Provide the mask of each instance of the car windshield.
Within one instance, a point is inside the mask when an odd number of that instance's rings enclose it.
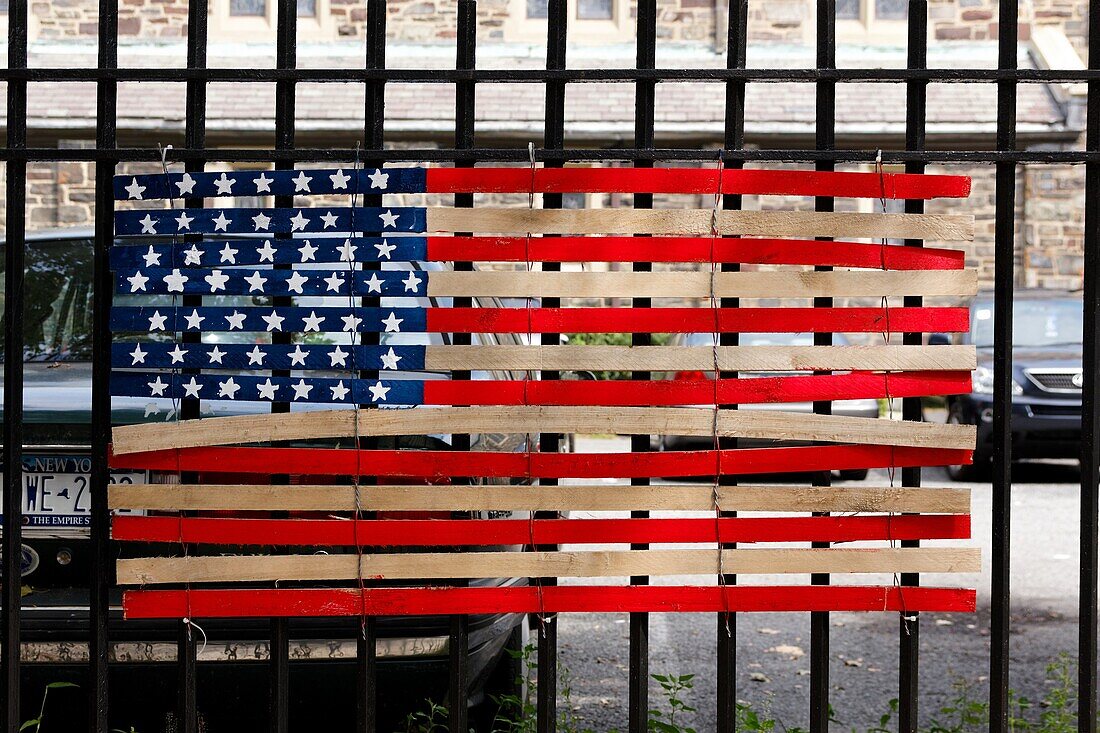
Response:
[[[24,361],[87,361],[91,359],[92,339],[92,241],[88,239],[62,239],[58,240],[28,242],[25,255],[26,276],[23,327]],[[0,293],[6,278],[4,264],[0,261]],[[0,315],[4,310],[5,304],[0,294]]]
[[[1042,347],[1078,345],[1082,343],[1083,323],[1082,304],[1080,300],[1066,299],[1038,300],[1023,299],[1015,301],[1013,309],[1013,347]],[[991,348],[994,342],[993,329],[993,302],[984,301],[976,304],[973,311],[971,342],[979,348]]]

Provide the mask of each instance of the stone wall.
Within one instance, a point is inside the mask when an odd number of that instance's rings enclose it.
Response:
[[[120,0],[119,9],[118,30],[120,37],[163,38],[178,38],[186,34],[188,0]],[[84,37],[94,39],[98,34],[98,3],[94,0],[45,0],[31,2],[32,27],[37,28],[37,38],[47,40]]]

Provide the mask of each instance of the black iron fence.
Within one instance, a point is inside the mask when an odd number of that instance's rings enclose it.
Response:
[[[567,0],[549,1],[546,69],[477,69],[476,1],[459,0],[455,66],[453,70],[389,69],[386,64],[386,1],[366,0],[366,54],[360,69],[299,69],[296,62],[296,2],[278,0],[276,68],[207,68],[207,4],[191,2],[187,20],[187,68],[118,68],[118,0],[99,0],[99,51],[97,68],[28,68],[28,0],[11,0],[8,11],[8,64],[0,76],[7,84],[7,138],[0,157],[6,164],[7,205],[4,298],[4,351],[9,355],[22,353],[27,164],[46,161],[92,161],[96,169],[94,297],[93,432],[88,729],[105,733],[108,727],[109,617],[113,569],[107,498],[110,421],[108,320],[112,287],[107,251],[113,236],[112,177],[122,162],[161,162],[156,149],[117,147],[117,98],[119,82],[174,82],[186,84],[185,143],[167,158],[194,171],[213,161],[268,162],[285,169],[302,162],[363,160],[367,166],[400,161],[433,161],[468,166],[481,162],[528,161],[527,148],[478,148],[475,115],[475,86],[502,82],[544,85],[546,96],[544,142],[533,154],[547,166],[562,166],[568,161],[627,161],[640,168],[661,161],[715,161],[714,150],[654,148],[654,113],[656,84],[698,81],[724,82],[726,98],[722,159],[733,169],[751,161],[802,162],[829,171],[838,163],[874,162],[875,149],[837,149],[835,129],[836,84],[855,81],[906,85],[905,149],[884,151],[882,160],[921,173],[929,163],[987,164],[996,169],[995,339],[992,617],[990,671],[991,731],[1007,731],[1009,690],[1010,526],[1012,445],[1010,429],[1015,176],[1020,163],[1086,165],[1084,253],[1084,414],[1082,427],[1079,730],[1096,730],[1098,487],[1100,472],[1100,404],[1097,400],[1100,317],[1100,54],[1090,57],[1087,71],[1017,69],[1017,4],[1000,0],[998,69],[927,69],[928,1],[910,1],[906,69],[836,69],[835,1],[818,0],[815,69],[751,69],[746,67],[748,1],[729,2],[726,69],[656,69],[657,0],[638,1],[636,67],[568,69]],[[1087,137],[1085,150],[1018,150],[1016,143],[1016,96],[1018,84],[1084,82],[1088,84]],[[816,146],[803,151],[745,148],[745,95],[747,83],[798,81],[816,85]],[[994,149],[926,150],[926,96],[929,83],[984,82],[998,86],[997,129]],[[95,82],[98,92],[96,145],[78,150],[28,147],[27,85],[43,81]],[[453,147],[387,149],[384,109],[387,82],[453,83],[457,92]],[[295,146],[295,90],[299,82],[355,82],[366,87],[362,149],[302,148]],[[635,136],[630,148],[566,149],[565,99],[568,85],[587,82],[632,83],[636,93]],[[206,141],[206,93],[211,82],[274,82],[275,149],[207,147]],[[20,576],[20,473],[23,439],[23,363],[10,357],[4,362],[4,491],[3,578]],[[19,730],[21,613],[19,583],[5,582],[0,619],[1,714],[5,731]],[[916,731],[919,678],[919,619],[902,616],[897,629],[900,731]],[[725,733],[735,729],[736,618],[720,613],[716,619],[718,728]],[[629,731],[646,731],[648,700],[648,616],[637,612],[630,618]],[[829,723],[829,621],[827,613],[811,614],[811,731],[826,731]],[[537,626],[537,730],[544,733],[555,729],[557,626],[551,617]],[[287,732],[290,692],[288,621],[271,621],[269,729]],[[468,618],[453,617],[449,635],[450,731],[466,730]],[[374,622],[369,620],[356,650],[358,730],[375,731],[377,680]],[[179,731],[198,731],[196,640],[180,623],[177,662]],[[1090,46],[1100,47],[1100,0],[1089,6]],[[920,420],[919,398],[905,399],[903,418]],[[904,469],[901,482],[908,487],[921,484],[920,469]],[[543,434],[542,450],[556,450],[559,436]],[[544,207],[561,207],[561,195],[545,195]],[[637,195],[635,207],[652,207],[652,195]],[[648,450],[649,438],[635,438],[631,450]],[[905,211],[920,214],[924,203],[908,200]],[[832,210],[832,199],[817,198],[816,210]],[[724,207],[738,209],[741,197],[726,196]],[[904,334],[906,344],[921,344],[921,334]],[[457,206],[473,206],[472,195],[459,195]],[[186,404],[182,416],[197,416],[197,404]],[[542,343],[557,344],[558,334],[544,334]],[[902,584],[917,585],[919,577],[905,574]],[[829,413],[828,402],[813,405],[816,412]],[[816,343],[831,343],[831,334],[818,334]],[[736,344],[737,335],[723,335],[723,344]],[[737,307],[736,299],[722,299],[722,307]],[[828,576],[814,576],[813,583],[828,584]],[[906,298],[905,306],[920,305],[920,298]],[[648,335],[638,335],[633,343],[648,344]]]

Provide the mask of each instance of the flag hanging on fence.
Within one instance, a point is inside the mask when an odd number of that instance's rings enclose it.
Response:
[[[879,200],[966,197],[970,180],[959,176],[724,169],[405,168],[174,173],[115,177],[116,200],[170,206],[119,210],[111,259],[117,287],[112,313],[111,395],[151,402],[202,401],[231,416],[118,427],[113,431],[112,466],[186,475],[188,482],[111,486],[110,506],[155,514],[113,517],[114,540],[179,545],[174,556],[121,558],[116,567],[127,617],[306,616],[597,611],[974,610],[973,589],[875,583],[875,574],[978,572],[979,551],[956,544],[896,547],[898,541],[970,538],[969,493],[963,489],[893,487],[893,468],[968,464],[976,435],[971,427],[799,412],[787,403],[948,395],[970,391],[973,347],[893,345],[890,334],[967,331],[967,307],[892,304],[904,296],[968,298],[978,285],[959,250],[889,244],[888,239],[962,241],[972,238],[972,218],[958,215],[726,210],[721,195],[854,197]],[[519,450],[459,450],[443,439],[403,448],[402,436],[506,434],[674,435],[697,439],[699,450],[611,453],[560,452],[526,441]],[[545,193],[671,193],[714,197],[714,207],[693,209],[535,209],[533,196]],[[526,192],[530,207],[360,206],[363,195]],[[883,469],[891,471],[889,486],[742,485],[755,475]],[[721,334],[835,333],[869,334],[882,345],[737,345]],[[703,339],[644,346],[548,344],[536,334],[703,334]],[[294,196],[294,207],[185,208],[178,201],[228,196]],[[725,575],[843,575],[845,585],[724,583]],[[542,371],[635,372],[632,381],[539,379]],[[697,576],[695,585],[625,585],[623,577]],[[566,518],[587,511],[660,511],[659,518]],[[613,484],[599,479],[659,479],[686,476],[692,483]],[[619,263],[623,268],[559,271],[558,263]],[[687,265],[693,269],[627,270],[640,261]],[[862,298],[874,304],[811,306],[813,299]],[[469,263],[525,263],[521,271],[479,268]],[[766,441],[767,447],[728,447],[727,437]],[[830,543],[830,547],[769,547],[769,543]],[[792,299],[800,305],[757,305],[759,299]],[[573,578],[598,578],[598,585],[570,585]],[[768,267],[719,271],[725,263]],[[755,403],[777,409],[725,409]]]

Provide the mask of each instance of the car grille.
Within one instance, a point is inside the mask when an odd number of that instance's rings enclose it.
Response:
[[[1042,390],[1051,392],[1080,393],[1081,387],[1073,384],[1074,377],[1080,374],[1080,372],[1026,370],[1028,378]]]

